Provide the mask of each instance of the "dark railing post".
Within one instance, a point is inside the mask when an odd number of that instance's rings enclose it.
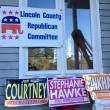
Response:
[[[75,43],[74,41],[74,51],[75,65],[75,69],[79,69],[79,57],[78,48],[76,44]],[[77,21],[77,10],[74,6],[73,8],[73,28],[74,30],[78,28],[78,27],[77,24],[78,26]]]

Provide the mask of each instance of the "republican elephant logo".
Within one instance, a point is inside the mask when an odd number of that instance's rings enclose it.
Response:
[[[2,21],[1,29],[2,33],[6,33],[8,31],[6,30],[11,30],[12,32],[12,34],[18,34],[16,33],[21,34],[23,34],[23,30],[21,30],[21,28],[20,19],[18,17],[12,16],[7,16],[3,18]]]

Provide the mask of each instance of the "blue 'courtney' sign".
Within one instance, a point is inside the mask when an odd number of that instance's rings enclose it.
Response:
[[[42,47],[60,47],[62,44],[62,15],[60,10],[52,9],[46,9],[28,8],[21,8],[6,7],[2,7],[0,10],[1,15],[0,18],[0,46],[5,47],[11,47],[9,46],[16,47],[31,47],[35,46]]]

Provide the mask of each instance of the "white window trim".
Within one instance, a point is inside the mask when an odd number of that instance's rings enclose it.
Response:
[[[96,15],[96,20],[94,20],[95,22],[93,23],[96,23],[97,34],[96,32],[97,36],[97,42],[98,40],[97,44],[96,48],[97,47],[96,53],[97,55],[97,59],[98,57],[96,64],[97,62],[96,66],[97,64],[97,70],[99,74],[103,74],[103,69],[102,56],[102,52],[101,39],[101,31],[100,20],[99,7],[99,0],[95,0],[96,8],[95,6],[96,10],[96,14],[95,17]],[[95,11],[95,10],[94,9],[94,11]]]
[[[22,74],[20,74],[20,78],[24,77],[22,78],[27,77],[33,77],[37,76],[42,77],[46,77],[52,74],[55,75],[60,74],[61,73],[60,69],[61,67],[60,56],[59,58],[61,51],[60,53],[60,49],[57,49],[57,57],[58,55],[57,62],[57,70],[52,70],[38,71],[28,71],[28,48],[20,48],[20,51],[18,52],[22,53],[20,55],[20,63],[19,67],[20,65],[20,70]]]
[[[43,71],[30,71],[32,72],[27,71],[28,69],[28,48],[24,48],[20,47],[19,50],[19,78],[27,78],[44,77],[51,77],[55,75],[73,75],[80,76],[84,74],[95,73],[101,73],[103,72],[102,59],[101,41],[100,23],[99,12],[99,1],[97,0],[90,0],[91,10],[91,14],[92,28],[91,28],[93,33],[91,34],[97,36],[97,38],[93,38],[93,42],[98,42],[93,44],[93,62],[94,69],[82,70],[67,70],[66,59],[66,45],[65,37],[66,39],[65,32],[65,19],[64,19],[63,19],[62,23],[63,27],[64,28],[62,33],[63,33],[64,38],[63,39],[63,46],[59,48],[57,48],[57,70]],[[62,14],[63,18],[65,18],[64,0],[56,0],[56,8],[62,10]],[[22,0],[24,1],[19,1],[19,6],[22,7],[27,7],[27,0]],[[97,25],[92,25],[95,24]]]

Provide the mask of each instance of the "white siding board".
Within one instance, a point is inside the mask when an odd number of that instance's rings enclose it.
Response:
[[[4,96],[5,94],[5,87],[0,87],[0,96]]]
[[[101,36],[102,50],[102,57],[103,69],[104,71],[102,72],[106,73],[110,73],[110,0],[99,0],[100,4],[99,6],[100,10],[100,16],[101,30]]]
[[[110,45],[102,45],[102,52],[110,52]]]
[[[105,30],[110,31],[110,24],[107,24],[101,23],[101,30]]]
[[[99,0],[100,3],[110,3],[110,0]]]
[[[110,4],[100,4],[99,8],[102,9],[106,10],[110,10]]]
[[[110,23],[110,15],[109,17],[107,16],[101,16],[100,19],[101,23]]]
[[[110,31],[101,31],[101,35],[103,38],[106,37],[110,37]]]
[[[19,59],[19,55],[17,54],[0,54],[0,61],[18,61]]]
[[[0,0],[0,6],[9,6],[7,5],[14,6],[18,6],[19,2],[19,0],[9,0],[9,3],[8,0]]]
[[[102,45],[108,45],[109,44],[110,46],[110,37],[104,38],[106,37],[102,38]]]
[[[19,71],[15,69],[16,70],[12,70],[8,69],[10,70],[0,70],[0,78],[4,78],[8,76],[9,77],[18,77],[19,75]]]
[[[103,51],[102,56],[104,60],[110,59],[110,51],[106,52],[104,52]]]
[[[103,66],[106,67],[110,67],[110,59],[104,59],[103,62]]]
[[[4,96],[0,96],[0,104],[3,104],[5,99],[5,97]],[[5,109],[1,109],[0,107],[0,110],[4,110]]]
[[[5,54],[6,52],[6,54],[11,53],[19,53],[19,48],[11,48],[7,47],[7,48],[0,47],[0,53],[4,54],[3,53]]]
[[[17,62],[0,62],[0,69],[19,69],[19,63]],[[6,77],[8,77],[7,75]]]
[[[110,10],[102,10],[104,9],[100,10],[100,15],[103,16],[110,16]]]
[[[104,73],[106,74],[110,74],[110,67],[107,68],[106,66],[104,69]]]

